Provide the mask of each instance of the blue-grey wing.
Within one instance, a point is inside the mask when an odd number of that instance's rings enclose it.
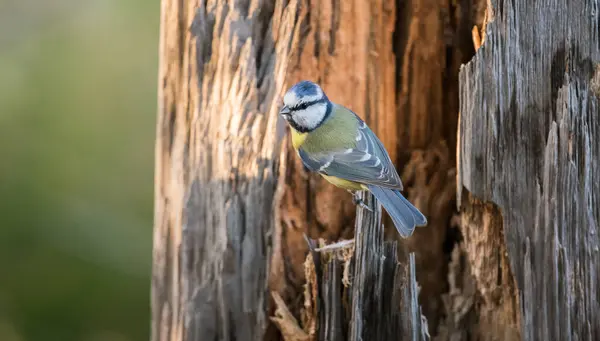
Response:
[[[307,168],[312,171],[356,182],[380,186],[393,189],[402,190],[402,183],[388,154],[380,141],[362,120],[356,116],[359,121],[359,126],[356,137],[356,146],[353,148],[343,149],[319,153],[308,153],[300,148],[298,152],[300,157]]]

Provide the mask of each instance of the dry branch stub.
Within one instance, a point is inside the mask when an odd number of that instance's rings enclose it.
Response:
[[[374,212],[357,209],[355,228],[355,244],[349,248],[317,252],[317,241],[308,239],[310,252],[305,265],[307,282],[305,288],[305,302],[303,312],[303,333],[295,332],[291,338],[284,334],[290,329],[296,330],[295,320],[288,317],[284,331],[278,323],[286,341],[301,340],[304,335],[309,335],[308,340],[325,340],[330,341],[357,340],[405,340],[420,341],[429,339],[428,326],[417,299],[419,291],[415,275],[415,259],[412,252],[404,265],[397,260],[397,242],[384,242],[381,220],[381,207],[372,195],[363,193],[363,200],[371,207],[377,206]],[[288,315],[284,311],[281,316]]]

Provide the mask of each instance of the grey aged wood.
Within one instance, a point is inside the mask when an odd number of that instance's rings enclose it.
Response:
[[[492,0],[492,16],[486,30],[485,41],[473,60],[462,68],[460,74],[460,111],[458,177],[458,193],[462,211],[472,211],[473,204],[461,193],[463,186],[470,196],[499,207],[490,211],[492,216],[502,216],[492,231],[473,224],[463,227],[468,251],[488,251],[473,243],[487,239],[482,233],[493,233],[504,239],[510,266],[518,291],[515,308],[516,324],[521,340],[600,340],[600,105],[597,85],[600,80],[600,4],[597,0],[539,1]],[[486,282],[490,271],[499,275],[505,273],[498,262],[497,270],[487,266],[488,273],[474,273],[479,291],[488,291],[497,286],[496,293],[509,290],[512,282],[496,275],[505,286]],[[509,340],[505,330],[495,330],[486,339]],[[468,257],[471,264],[481,264],[482,254],[470,253]],[[485,205],[476,204],[475,211],[483,211]],[[503,255],[495,256],[499,262]]]
[[[312,254],[315,264],[318,292],[317,303],[318,319],[317,328],[319,341],[347,341],[370,340],[374,341],[401,340],[422,341],[430,339],[426,320],[422,314],[418,298],[419,291],[416,277],[414,253],[410,253],[406,262],[400,263],[397,258],[397,242],[383,242],[383,227],[381,223],[381,208],[372,195],[363,193],[364,201],[371,207],[376,207],[373,213],[359,208],[357,212],[354,251],[349,264],[349,283],[343,284],[343,264],[338,257],[329,257],[313,251]],[[312,240],[312,250],[316,245]]]

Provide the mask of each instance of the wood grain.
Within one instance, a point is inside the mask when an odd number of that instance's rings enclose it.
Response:
[[[409,339],[419,338],[421,327],[394,324],[407,320],[389,302],[399,302],[417,322],[422,313],[413,305],[418,291],[429,328],[436,340],[599,339],[598,239],[599,71],[598,3],[592,0],[516,2],[507,0],[407,1],[210,0],[201,2],[162,0],[156,163],[155,227],[152,296],[152,340],[301,340],[382,337],[392,329]],[[286,139],[286,127],[276,118],[282,92],[301,78],[319,82],[332,100],[348,106],[368,122],[396,161],[409,199],[427,215],[430,224],[396,245],[384,243],[380,226],[369,221],[370,230],[358,230],[354,264],[345,258],[316,260],[304,240],[304,234],[329,242],[354,235],[355,208],[348,194],[305,172]],[[392,257],[397,250],[404,257],[414,252],[414,268],[407,269]],[[458,65],[469,60],[477,47],[477,57],[461,70],[459,90]],[[454,204],[457,189],[462,214],[455,220]],[[472,33],[476,24],[481,45],[473,46]],[[417,290],[414,278],[415,272],[423,289]],[[458,156],[453,152],[458,138]]]
[[[462,68],[460,74],[461,113],[458,185],[466,247],[478,289],[487,310],[481,320],[496,316],[495,331],[488,331],[484,340],[513,340],[517,334],[523,340],[600,340],[600,293],[599,280],[600,260],[598,227],[600,222],[600,117],[600,102],[592,87],[595,66],[600,62],[600,16],[597,0],[574,0],[566,2],[491,0],[492,14],[486,29],[485,41],[472,61]],[[470,194],[461,194],[463,186]],[[506,257],[501,245],[506,245]],[[476,216],[484,220],[477,223]]]
[[[297,16],[300,2],[215,1],[205,2],[162,0],[159,83],[159,110],[157,127],[154,257],[152,292],[152,340],[261,340],[267,327],[267,281],[272,246],[274,195],[277,184],[278,161],[284,132],[282,122],[278,122],[279,99],[286,86],[285,80],[292,47],[297,45],[300,34]]]
[[[200,338],[226,340],[252,340],[274,336],[267,317],[276,308],[269,300],[267,286],[279,294],[283,301],[292,304],[291,311],[298,312],[297,298],[304,282],[303,264],[307,249],[301,238],[303,233],[332,240],[351,234],[354,208],[349,195],[328,185],[320,186],[321,179],[305,174],[296,157],[283,147],[285,129],[276,118],[281,94],[293,83],[303,78],[318,81],[331,98],[356,110],[380,136],[393,155],[395,151],[394,66],[391,37],[394,26],[394,4],[383,0],[318,2],[300,1],[212,1],[202,2],[162,0],[159,87],[159,110],[157,128],[154,258],[152,300],[154,340],[192,340]]]

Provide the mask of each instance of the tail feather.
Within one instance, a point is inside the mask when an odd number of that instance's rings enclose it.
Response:
[[[377,199],[381,203],[392,219],[397,230],[403,238],[409,237],[413,232],[416,226],[423,226],[427,224],[427,220],[425,216],[402,195],[399,191],[372,185],[368,185],[369,190]]]

